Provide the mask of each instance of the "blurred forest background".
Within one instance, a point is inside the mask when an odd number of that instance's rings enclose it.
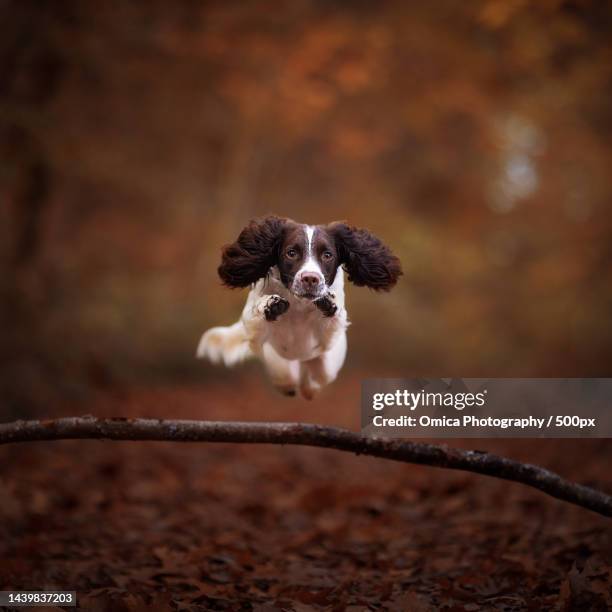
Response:
[[[57,397],[82,398],[93,388],[138,381],[193,381],[223,374],[193,358],[199,336],[208,326],[235,321],[247,292],[226,290],[216,276],[220,247],[233,239],[249,218],[271,212],[314,224],[344,218],[379,234],[401,256],[406,274],[394,292],[383,297],[358,288],[349,288],[350,346],[348,368],[373,375],[492,376],[610,376],[612,314],[612,3],[593,0],[490,0],[425,3],[303,0],[234,3],[219,1],[80,2],[68,0],[0,0],[0,194],[1,394],[10,415]]]

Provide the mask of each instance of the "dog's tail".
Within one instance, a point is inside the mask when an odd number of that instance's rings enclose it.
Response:
[[[252,356],[253,356],[244,327],[241,321],[238,322],[228,327],[214,327],[205,332],[201,338],[195,355],[199,358],[207,358],[214,363],[223,363],[227,366],[232,366]]]

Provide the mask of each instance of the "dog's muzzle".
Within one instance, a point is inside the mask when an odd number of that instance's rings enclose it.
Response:
[[[320,297],[323,293],[325,282],[323,276],[317,272],[305,271],[297,276],[294,282],[294,291],[299,297],[314,298]]]

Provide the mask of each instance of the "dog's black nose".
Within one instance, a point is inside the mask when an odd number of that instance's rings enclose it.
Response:
[[[301,277],[301,282],[304,288],[311,290],[315,289],[319,286],[320,278],[317,274],[312,273],[304,273]]]

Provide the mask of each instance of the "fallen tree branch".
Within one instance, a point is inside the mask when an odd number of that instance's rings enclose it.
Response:
[[[527,464],[485,452],[464,450],[444,446],[393,439],[369,437],[343,429],[312,424],[290,423],[235,422],[125,418],[101,419],[89,416],[40,421],[36,420],[0,424],[0,444],[35,441],[69,439],[93,439],[244,443],[265,444],[288,444],[329,448],[404,462],[472,472],[516,482],[535,488],[553,497],[588,509],[608,517],[612,516],[612,497],[601,491],[568,481],[556,474],[539,466]]]

